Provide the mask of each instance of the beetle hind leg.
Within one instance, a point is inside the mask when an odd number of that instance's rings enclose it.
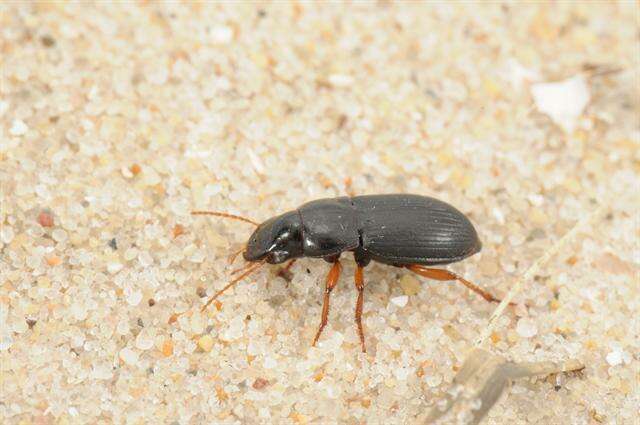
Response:
[[[336,285],[340,275],[342,267],[338,259],[333,262],[333,265],[327,276],[325,287],[324,296],[323,307],[320,326],[317,332],[313,341],[312,346],[315,346],[323,330],[327,323],[330,304],[330,295],[332,291]]]
[[[487,291],[461,277],[453,272],[443,269],[429,268],[421,265],[414,264],[403,266],[415,273],[433,280],[444,281],[456,281],[464,285],[469,289],[483,297],[486,301],[493,302],[500,302],[501,300],[497,298]]]

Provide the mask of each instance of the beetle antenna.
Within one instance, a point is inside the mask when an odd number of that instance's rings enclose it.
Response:
[[[234,219],[246,222],[252,224],[257,227],[259,224],[252,220],[244,217],[232,214],[222,212],[208,211],[192,211],[191,214],[194,215],[211,215],[221,217]]]
[[[243,247],[229,256],[228,262],[230,262],[227,264],[232,265],[235,261],[235,260],[239,254],[243,252],[246,248],[246,245],[243,246]]]
[[[228,289],[233,286],[240,281],[251,274],[266,263],[266,259],[253,264],[243,273],[239,276],[230,281],[227,285],[212,296],[211,296],[207,302],[201,309],[202,312],[206,310],[210,304],[214,301],[223,293]]]
[[[246,264],[238,268],[231,271],[230,274],[230,275],[234,275],[238,273],[240,273],[247,270],[248,269],[253,266],[253,264],[252,262],[248,262],[248,264]]]
[[[241,275],[234,279],[221,290],[211,297],[209,299],[206,304],[202,307],[201,311],[203,311],[221,294],[236,283],[245,277],[246,277],[252,273],[265,263],[267,259],[264,259],[257,263],[251,262],[246,266],[232,272],[232,275],[241,271],[245,271],[245,273]],[[176,322],[179,317],[186,313],[186,311],[181,313],[175,313],[171,315],[168,321],[169,324]]]

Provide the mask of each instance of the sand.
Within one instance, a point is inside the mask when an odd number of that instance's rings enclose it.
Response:
[[[640,164],[638,4],[634,2],[491,3],[363,2],[348,4],[271,2],[267,3],[118,3],[6,2],[0,5],[0,173],[2,195],[0,241],[0,422],[21,424],[140,423],[193,424],[412,424],[440,400],[496,308],[459,285],[430,281],[396,268],[373,264],[365,270],[364,324],[368,353],[361,353],[353,317],[356,297],[351,254],[343,256],[344,274],[333,293],[329,322],[316,348],[310,345],[320,320],[323,285],[329,265],[313,258],[296,262],[290,284],[276,275],[278,267],[264,268],[226,293],[205,314],[198,311],[206,298],[230,279],[228,255],[243,245],[253,226],[236,221],[190,216],[191,209],[210,209],[244,215],[260,221],[314,199],[339,195],[405,192],[439,197],[469,215],[483,240],[483,252],[448,268],[502,297],[534,262],[577,222],[602,207],[603,213],[546,262],[515,298],[519,306],[506,308],[487,341],[487,349],[512,361],[582,361],[587,367],[577,376],[517,381],[489,413],[486,424],[634,424],[640,403],[640,281]],[[174,324],[167,323],[173,313],[184,313]]]

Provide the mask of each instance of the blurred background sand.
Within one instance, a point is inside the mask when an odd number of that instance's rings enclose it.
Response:
[[[354,325],[353,261],[346,257],[344,275],[333,294],[329,323],[317,347],[309,347],[319,321],[326,262],[299,260],[289,286],[271,270],[262,270],[229,292],[205,314],[198,313],[204,297],[228,281],[227,255],[245,241],[252,229],[243,223],[190,217],[191,209],[216,209],[263,220],[315,198],[354,194],[409,192],[441,197],[469,215],[481,234],[483,252],[449,268],[501,296],[556,239],[600,205],[608,205],[606,214],[542,269],[501,318],[489,344],[493,351],[516,361],[579,359],[587,366],[581,376],[516,383],[489,414],[486,423],[633,423],[640,405],[639,238],[638,2],[588,2],[460,4],[379,1],[344,5],[324,3],[100,3],[6,2],[0,5],[0,175],[2,186],[0,282],[1,423],[306,423],[389,424],[411,423],[442,396],[494,308],[460,286],[417,279],[400,270],[374,264],[366,270],[364,323],[369,353],[362,355]],[[166,324],[172,313],[185,311],[176,324]]]

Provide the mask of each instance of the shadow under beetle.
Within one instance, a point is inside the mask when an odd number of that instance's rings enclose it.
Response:
[[[355,310],[355,319],[363,353],[365,349],[362,315],[364,283],[363,268],[373,261],[407,269],[427,278],[442,281],[457,281],[489,301],[500,301],[488,292],[450,271],[426,266],[450,264],[464,259],[480,251],[481,243],[474,227],[465,215],[447,203],[430,197],[406,194],[384,194],[322,199],[306,203],[297,209],[272,218],[260,224],[246,218],[231,214],[209,211],[193,211],[193,215],[212,215],[241,220],[257,226],[244,248],[233,256],[242,253],[248,265],[233,272],[242,273],[210,298],[201,310],[206,309],[218,296],[266,263],[279,264],[289,260],[287,271],[296,259],[302,257],[321,258],[333,264],[326,278],[321,323],[313,341],[315,346],[327,322],[330,302],[330,295],[338,280],[342,269],[339,258],[342,253],[352,250],[357,265],[354,282],[358,293]]]

